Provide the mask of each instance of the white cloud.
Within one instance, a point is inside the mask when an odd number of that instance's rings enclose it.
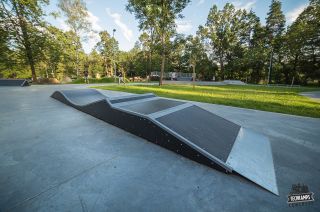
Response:
[[[88,15],[87,20],[91,23],[92,27],[93,30],[96,31],[101,31],[102,29],[103,28],[99,25],[98,21],[99,23],[99,18],[91,13],[92,12],[88,12]]]
[[[301,12],[303,12],[303,11],[307,6],[308,5],[304,4],[296,8],[291,11],[290,10],[287,14],[286,12],[286,19],[289,24],[293,22],[294,22]]]
[[[59,28],[65,32],[70,30],[70,27],[66,24],[64,19],[60,18],[57,18],[57,20],[59,24]]]
[[[98,32],[92,31],[90,31],[90,32],[86,34],[86,39],[82,41],[83,45],[83,48],[86,53],[90,53],[97,43],[98,41],[99,43],[100,39]]]
[[[244,1],[246,2],[236,1],[232,2],[232,4],[236,7],[234,8],[241,9],[245,9],[246,11],[250,11],[251,9],[255,7],[256,1],[257,0],[253,0],[249,1]]]
[[[204,0],[198,0],[197,6],[198,6],[204,3],[206,1]]]
[[[94,15],[90,12],[88,12],[88,16],[87,18],[88,22],[90,22],[92,26],[92,31],[88,32],[82,33],[80,35],[82,42],[84,51],[87,53],[88,53],[93,49],[97,42],[99,42],[100,38],[99,36],[99,32],[103,30],[99,23],[100,19],[96,16]],[[57,20],[59,24],[59,28],[60,28],[64,31],[69,31],[70,29],[70,27],[66,24],[65,19],[59,18]]]
[[[90,4],[90,6],[93,2],[93,0],[85,0],[86,4]]]
[[[189,32],[192,28],[193,27],[191,21],[186,21],[176,20],[177,30],[178,33],[185,33]]]
[[[83,47],[86,53],[88,53],[93,49],[96,44],[96,43],[100,41],[99,32],[103,30],[103,29],[99,23],[100,19],[89,11],[88,10],[88,15],[87,19],[89,23],[90,22],[92,26],[92,31],[88,32],[86,35],[81,37],[85,37],[87,38],[83,40]]]
[[[129,29],[127,25],[121,20],[122,16],[118,13],[113,13],[111,12],[110,8],[106,8],[107,14],[112,18],[115,23],[120,29],[123,35],[126,39],[126,40],[131,41],[132,35],[133,37],[133,33],[131,29]]]

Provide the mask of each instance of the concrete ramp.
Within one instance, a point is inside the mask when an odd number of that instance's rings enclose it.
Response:
[[[265,136],[244,128],[215,114],[209,112],[191,103],[187,103],[182,101],[159,98],[153,94],[133,95],[116,98],[108,98],[97,91],[92,89],[57,91],[52,94],[52,97],[68,105],[143,138],[149,141],[182,155],[190,159],[210,167],[226,172],[235,172],[277,195],[278,191],[274,169],[272,153],[269,140]]]
[[[23,87],[24,86],[28,86],[30,85],[28,81],[24,79],[0,79],[0,86],[19,86]]]

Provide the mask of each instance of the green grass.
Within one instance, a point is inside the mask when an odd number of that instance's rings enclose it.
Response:
[[[304,116],[320,118],[320,101],[313,100],[307,97],[302,96],[297,93],[301,92],[319,90],[319,88],[309,88],[305,87],[297,88],[273,87],[259,86],[240,86],[236,85],[214,86],[196,86],[194,90],[191,85],[164,85],[160,87],[155,85],[129,85],[127,86],[122,85],[118,86],[95,86],[94,88],[142,94],[151,92],[159,96],[187,100],[202,102],[232,106],[267,111]]]
[[[108,78],[100,78],[102,79],[89,78],[89,83],[114,83],[115,81],[116,80],[112,77]],[[72,84],[84,84],[85,82],[84,78],[80,78],[76,79],[69,83]]]

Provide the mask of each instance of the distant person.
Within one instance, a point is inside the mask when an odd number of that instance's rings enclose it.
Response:
[[[118,79],[118,84],[122,83],[120,82],[122,81],[125,85],[125,82],[121,71],[117,71]]]
[[[89,74],[87,70],[84,71],[84,75],[85,83],[88,84],[89,82],[88,78],[88,74]]]

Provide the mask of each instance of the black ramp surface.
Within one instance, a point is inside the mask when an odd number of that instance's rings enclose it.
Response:
[[[192,106],[158,118],[156,120],[177,133],[181,135],[198,146],[224,162],[226,162],[227,159],[240,129],[240,126],[233,123],[209,112],[197,106]]]
[[[89,104],[94,102],[99,101],[106,98],[106,96],[105,96],[99,92],[93,89],[81,89],[77,90],[65,90],[61,91],[68,99],[70,101],[74,104],[79,105],[84,105]]]
[[[157,97],[153,94],[149,94],[145,95],[133,96],[123,97],[119,98],[110,100],[111,103],[113,104],[125,102],[139,100],[148,98]]]
[[[124,106],[120,107],[125,109],[143,114],[149,114],[157,112],[163,110],[173,107],[183,104],[185,103],[183,102],[170,100],[164,99],[159,99],[155,100],[152,100],[144,102],[137,103],[129,105]]]
[[[0,86],[28,86],[30,85],[27,80],[23,79],[0,79]]]

